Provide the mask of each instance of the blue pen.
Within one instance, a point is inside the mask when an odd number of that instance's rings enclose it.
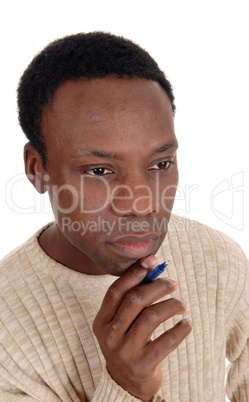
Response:
[[[142,285],[153,282],[159,275],[163,272],[170,261],[169,259],[168,261],[164,262],[161,264],[160,264],[150,272],[149,272],[140,284],[141,285]]]

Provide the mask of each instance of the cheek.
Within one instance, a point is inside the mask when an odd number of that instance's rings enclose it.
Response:
[[[78,217],[89,214],[100,214],[109,204],[111,191],[108,182],[107,182],[101,178],[88,179],[83,176],[75,185],[70,184],[52,185],[49,189],[49,195],[54,215],[59,217],[64,215]]]
[[[59,185],[50,185],[48,190],[50,201],[54,215],[57,217],[61,215],[70,214],[78,209],[79,201],[79,194],[77,190],[74,186],[66,184]]]
[[[177,189],[178,181],[178,172],[176,169],[176,171],[170,178],[170,180],[168,180],[164,183],[161,183],[160,188],[160,197],[159,201],[162,209],[167,213],[171,213],[173,206]]]
[[[111,193],[110,185],[104,178],[100,177],[90,178],[83,176],[81,180],[79,194],[79,204],[81,213],[86,214],[100,214],[108,207],[110,203]]]

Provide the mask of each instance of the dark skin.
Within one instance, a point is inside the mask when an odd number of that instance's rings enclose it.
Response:
[[[113,379],[131,394],[144,401],[149,401],[161,386],[160,362],[185,339],[192,329],[189,320],[181,320],[175,327],[163,334],[155,342],[150,340],[152,334],[159,324],[174,316],[185,312],[185,306],[177,299],[154,303],[161,298],[174,292],[177,285],[174,281],[159,279],[148,285],[138,286],[147,273],[157,265],[158,261],[154,255],[165,237],[167,228],[162,225],[155,228],[153,222],[169,221],[178,180],[178,175],[176,159],[177,141],[175,136],[172,110],[168,97],[158,83],[141,79],[120,79],[109,77],[102,79],[67,81],[59,87],[52,102],[42,112],[42,130],[47,150],[47,167],[44,171],[39,153],[28,143],[25,147],[25,160],[26,172],[31,182],[40,193],[48,191],[56,221],[53,225],[43,232],[39,239],[40,244],[46,253],[59,262],[82,273],[99,275],[108,274],[119,276],[107,292],[100,310],[95,319],[93,329],[106,360],[108,370]],[[92,230],[99,221],[112,225],[112,231]],[[81,224],[85,231],[75,230]]]

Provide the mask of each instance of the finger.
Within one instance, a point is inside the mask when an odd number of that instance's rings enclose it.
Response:
[[[146,354],[144,355],[145,359],[150,364],[154,367],[170,354],[173,350],[177,348],[182,341],[189,335],[192,329],[192,322],[188,319],[184,319],[179,321],[176,325],[164,333],[159,337],[155,340],[147,344],[146,349],[145,347]]]
[[[148,273],[151,270],[159,263],[156,257],[151,255],[144,259],[139,261],[130,268],[118,279],[111,285],[107,291],[102,303],[101,307],[96,317],[95,322],[98,322],[100,326],[106,323],[111,321],[115,315],[123,299],[128,292],[133,288],[139,285],[140,283]]]
[[[176,315],[182,314],[186,311],[186,307],[181,301],[174,298],[173,298],[157,303],[145,308],[142,312],[137,318],[132,325],[129,330],[126,337],[127,341],[131,341],[135,345],[137,344],[138,347],[147,343],[150,339],[152,334],[159,325],[163,322],[171,318]]]
[[[161,278],[147,285],[136,287],[129,291],[126,295],[117,311],[115,316],[112,321],[112,328],[121,333],[125,333],[131,326],[137,330],[141,325],[143,321],[146,325],[146,311],[149,319],[150,310],[151,312],[151,318],[154,324],[153,330],[163,321],[170,317],[171,315],[168,316],[169,311],[167,309],[160,305],[144,309],[149,305],[150,305],[162,297],[176,291],[176,282],[171,280],[172,279]],[[173,316],[179,310],[179,306],[172,312]],[[156,315],[158,324],[155,326],[156,322],[155,317]],[[183,306],[181,303],[181,312],[183,312]],[[135,321],[135,324],[131,324]]]

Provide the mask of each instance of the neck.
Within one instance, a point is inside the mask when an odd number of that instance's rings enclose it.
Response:
[[[59,229],[56,223],[54,223],[42,232],[38,240],[41,247],[45,252],[45,253],[58,262],[66,266],[71,269],[82,273],[89,274],[102,275],[106,273],[94,264],[92,260],[90,259],[67,240],[63,235]]]

